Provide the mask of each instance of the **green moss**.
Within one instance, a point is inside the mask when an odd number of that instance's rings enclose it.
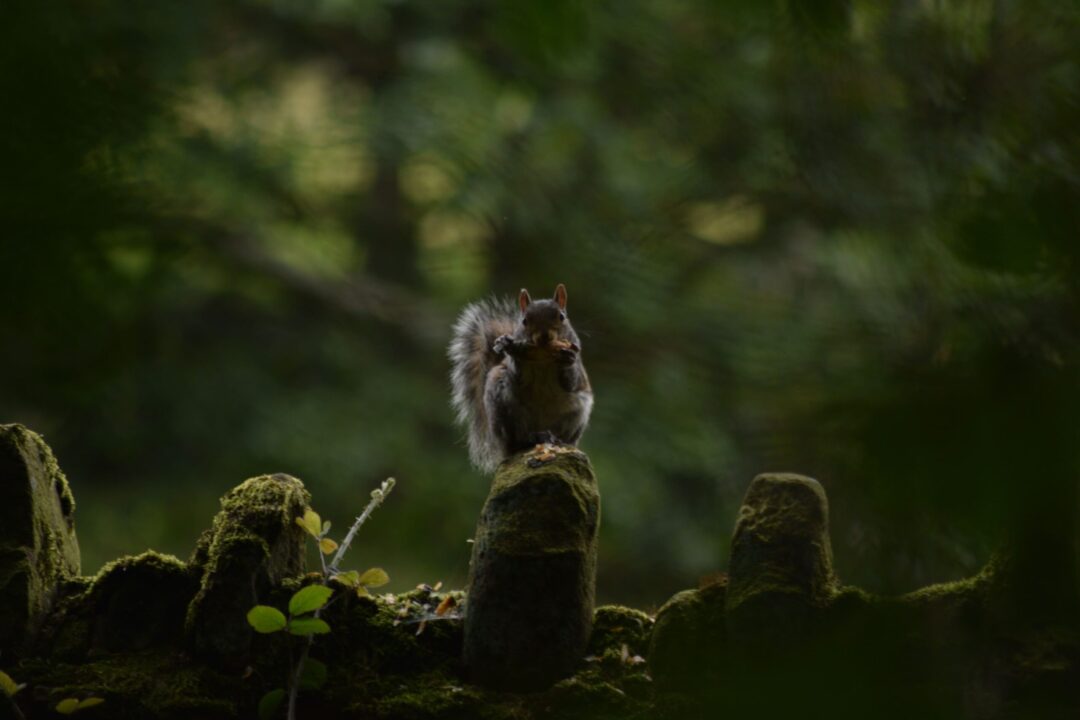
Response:
[[[157,646],[179,646],[182,638],[186,607],[196,591],[196,579],[185,563],[172,556],[149,551],[139,555],[122,558],[105,565],[94,578],[67,585],[69,592],[59,604],[45,627],[39,647],[58,659],[77,660],[92,652],[138,651]]]
[[[348,709],[361,717],[369,717],[380,720],[443,720],[452,718],[471,719],[506,717],[491,709],[489,700],[482,691],[444,673],[435,672],[407,678],[388,677],[379,682],[373,682],[364,687],[363,696],[348,705]]]
[[[175,718],[200,718],[208,720],[239,717],[238,699],[249,693],[239,676],[227,677],[190,664],[184,657],[174,652],[150,652],[131,655],[107,656],[95,661],[73,664],[26,660],[15,669],[22,681],[30,683],[34,687],[35,709],[45,716],[58,701],[67,697],[99,696],[107,701],[95,711],[95,716],[123,720],[138,718],[170,719]]]
[[[671,598],[658,611],[648,653],[649,666],[658,686],[666,690],[692,691],[710,685],[719,671],[727,643],[725,616],[725,606],[727,583],[724,578],[717,582],[706,585],[699,589],[682,591]]]
[[[597,608],[594,614],[593,629],[588,648],[588,655],[601,655],[606,651],[612,649],[619,650],[623,645],[627,646],[629,652],[634,655],[646,655],[654,622],[652,618],[642,611],[623,606],[613,605],[606,605]]]
[[[80,557],[74,522],[75,503],[68,482],[51,451],[41,437],[21,425],[0,425],[0,647],[14,647],[33,637],[53,605],[65,580],[80,573]]]
[[[191,558],[191,566],[201,573],[199,588],[188,609],[186,625],[194,650],[202,657],[232,668],[242,667],[248,654],[252,633],[245,620],[247,611],[287,577],[300,575],[304,569],[303,532],[294,523],[308,505],[310,497],[298,478],[277,474],[251,478],[227,493],[221,500],[222,509],[215,518],[209,533],[202,536]]]
[[[764,474],[756,477],[747,492],[739,512],[732,543],[730,567],[730,585],[727,597],[728,612],[736,611],[748,600],[770,596],[787,596],[820,606],[828,602],[834,591],[831,544],[828,532],[828,503],[823,488],[814,479],[792,474]]]
[[[486,527],[485,519],[498,516],[500,531],[485,538],[493,550],[511,555],[557,554],[564,552],[581,552],[593,542],[599,521],[599,497],[596,479],[586,455],[580,452],[560,453],[554,460],[537,468],[528,464],[534,453],[530,451],[508,458],[498,468],[483,511],[480,530]]]
[[[595,477],[585,454],[575,451],[556,454],[550,462],[534,467],[534,453],[522,453],[501,463],[478,522],[471,562],[463,656],[473,679],[490,687],[509,690],[538,690],[570,674],[584,657],[591,631],[595,595],[596,539],[600,516],[600,500]]]

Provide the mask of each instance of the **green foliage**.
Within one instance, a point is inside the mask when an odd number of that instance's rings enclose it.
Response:
[[[247,621],[258,633],[271,633],[286,629],[287,621],[285,615],[275,608],[269,606],[257,605],[250,610],[247,615]]]
[[[285,697],[285,690],[278,688],[265,693],[258,703],[258,716],[260,720],[271,720],[278,716],[280,710]]]
[[[23,684],[18,684],[6,673],[0,670],[0,690],[7,698],[12,698],[21,690],[26,686]]]
[[[327,666],[322,662],[316,659],[309,657],[305,662],[300,678],[300,688],[304,690],[318,690],[322,688],[326,681],[328,673]]]
[[[296,616],[315,611],[323,607],[333,593],[332,589],[323,585],[310,585],[296,592],[289,601],[289,615]]]
[[[336,551],[330,564],[320,554],[321,574],[320,583],[305,586],[291,595],[288,605],[288,618],[273,607],[258,605],[250,610],[247,617],[249,625],[259,632],[267,633],[284,630],[291,635],[307,638],[295,667],[290,667],[286,689],[272,690],[264,695],[259,704],[259,717],[264,720],[277,714],[283,701],[288,697],[287,716],[289,720],[295,720],[296,701],[299,690],[319,690],[325,684],[328,672],[325,663],[308,656],[315,636],[330,633],[331,627],[318,615],[331,601],[334,591],[328,584],[333,580],[364,595],[368,586],[378,586],[389,582],[389,576],[380,568],[372,568],[361,574],[356,571],[337,572],[337,566],[359,530],[371,515],[384,501],[396,484],[395,478],[389,478],[371,493],[371,499],[349,529],[341,546],[326,536],[332,524],[323,522],[319,514],[309,507],[294,522],[316,541],[318,550],[325,556]]]
[[[92,5],[25,3],[6,16],[0,41],[17,62],[0,69],[11,103],[5,140],[0,289],[0,311],[0,395],[9,418],[32,418],[79,478],[89,511],[79,519],[87,568],[145,544],[182,553],[220,491],[220,478],[243,478],[255,467],[287,467],[314,478],[338,528],[360,478],[393,469],[413,479],[415,494],[392,524],[374,523],[369,536],[408,587],[433,576],[463,585],[470,537],[487,484],[470,470],[447,404],[445,344],[454,315],[470,299],[565,282],[598,402],[583,443],[606,490],[599,595],[622,602],[655,603],[718,568],[744,485],[759,471],[790,468],[818,477],[847,509],[834,533],[838,563],[849,580],[886,592],[972,572],[1016,517],[1046,517],[1030,497],[1061,494],[1061,478],[1074,476],[1080,358],[1076,128],[1080,119],[1080,8],[1070,1],[686,3],[640,0],[604,4],[348,3],[314,0],[299,13],[287,3],[186,3],[152,8],[106,0]],[[233,41],[237,26],[246,30],[242,53]]]
[[[66,698],[57,703],[55,707],[56,712],[63,715],[69,715],[105,703],[104,699],[97,697],[88,697],[83,699],[71,698]]]

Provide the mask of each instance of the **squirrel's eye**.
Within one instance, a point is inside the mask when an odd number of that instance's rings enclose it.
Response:
[[[559,320],[561,321],[565,321],[567,316],[565,312],[560,311],[559,316]]]
[[[528,318],[526,317],[522,317],[521,323],[523,324],[521,325],[527,325],[528,323]]]

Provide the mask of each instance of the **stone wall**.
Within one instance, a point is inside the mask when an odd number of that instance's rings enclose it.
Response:
[[[574,452],[526,453],[501,465],[480,519],[470,581],[473,609],[463,591],[442,592],[423,586],[408,593],[364,598],[347,593],[323,614],[333,631],[317,638],[311,653],[330,670],[322,690],[301,692],[299,718],[451,719],[610,718],[817,717],[931,717],[954,718],[1076,717],[1080,708],[1080,636],[1072,604],[1052,601],[1055,613],[1044,615],[1016,602],[1019,571],[1006,551],[974,577],[896,597],[882,598],[843,584],[833,568],[825,490],[813,479],[789,474],[762,474],[751,483],[735,525],[728,571],[703,586],[677,593],[653,617],[625,606],[592,607],[600,495],[587,456]],[[52,709],[63,697],[102,697],[104,704],[79,712],[89,718],[252,718],[263,692],[282,683],[291,661],[288,637],[253,633],[244,615],[256,603],[284,608],[293,592],[314,579],[304,574],[303,533],[295,523],[310,501],[301,481],[281,474],[251,478],[224,495],[220,511],[187,561],[153,552],[116,560],[91,578],[80,574],[71,489],[43,440],[25,427],[0,425],[0,668],[26,687],[14,697],[24,717],[56,717]],[[465,609],[466,620],[427,620],[447,597]],[[0,698],[0,717],[15,711]]]

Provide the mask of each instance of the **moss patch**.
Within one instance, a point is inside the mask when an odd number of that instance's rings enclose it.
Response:
[[[308,505],[310,497],[300,481],[287,475],[276,474],[249,479],[226,494],[221,501],[222,509],[215,518],[209,533],[204,533],[192,556],[191,566],[202,573],[199,588],[188,609],[186,625],[193,649],[202,658],[231,669],[241,668],[247,662],[252,633],[245,620],[248,611],[286,578],[301,574],[304,568],[303,531],[294,523]]]
[[[181,644],[187,607],[197,588],[196,578],[186,564],[174,557],[149,551],[140,555],[123,558],[105,565],[96,576],[84,583],[72,583],[68,588],[71,592],[61,601],[42,634],[40,646],[54,657],[69,661],[80,660],[89,654],[144,650],[161,646],[177,647]]]
[[[593,619],[596,567],[596,540],[600,517],[600,500],[595,477],[587,458],[577,451],[556,454],[552,461],[538,466],[532,453],[522,453],[501,463],[478,522],[471,562],[464,643],[464,658],[472,679],[490,687],[507,690],[539,690],[572,673],[585,654]]]
[[[13,647],[32,639],[52,606],[64,581],[80,573],[80,556],[74,522],[75,502],[68,483],[50,449],[39,435],[18,424],[0,425],[0,647]]]

